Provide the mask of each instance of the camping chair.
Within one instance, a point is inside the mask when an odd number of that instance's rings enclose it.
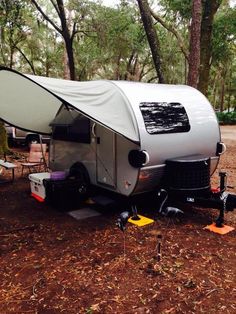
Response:
[[[43,167],[44,172],[45,171],[47,170],[47,166],[45,158],[46,151],[47,145],[45,144],[37,144],[32,143],[30,146],[30,150],[29,155],[27,162],[23,163],[21,163],[22,168],[22,172],[21,175],[23,176],[24,169],[27,168],[29,172],[29,173],[36,172],[40,172]]]

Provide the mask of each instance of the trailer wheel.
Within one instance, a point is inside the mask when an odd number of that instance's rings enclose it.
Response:
[[[26,144],[29,148],[31,144],[34,143],[39,143],[39,136],[37,135],[28,135],[26,138]]]
[[[78,191],[79,195],[83,197],[84,198],[86,198],[88,195],[90,184],[90,180],[88,172],[86,168],[82,163],[78,162],[71,166],[69,176],[73,178],[77,181]]]

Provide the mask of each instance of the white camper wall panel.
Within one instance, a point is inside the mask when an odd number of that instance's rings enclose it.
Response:
[[[91,183],[96,184],[96,150],[95,141],[90,144],[85,144],[73,142],[53,140],[50,149],[50,162],[49,166],[53,171],[64,170],[69,170],[72,165],[77,162],[82,162],[85,166],[89,174]]]
[[[72,142],[53,140],[50,149],[50,167],[53,171],[64,170],[69,170],[72,165],[77,162],[82,162],[87,170],[92,184],[103,187],[107,189],[127,196],[132,194],[138,181],[139,170],[130,165],[128,159],[128,154],[131,149],[140,149],[138,145],[128,140],[101,126],[96,125],[95,132],[91,132],[91,144],[84,144]]]
[[[211,172],[214,171],[218,161],[216,154],[216,144],[221,140],[218,122],[214,111],[211,105],[204,95],[197,90],[188,86],[180,85],[166,85],[156,84],[128,83],[120,81],[114,82],[123,92],[128,98],[135,113],[139,128],[140,140],[141,149],[148,152],[150,159],[149,163],[147,167],[158,165],[164,165],[166,159],[174,158],[182,156],[196,155],[198,154],[210,157],[212,158]],[[188,115],[190,126],[190,131],[182,133],[149,134],[146,129],[141,111],[139,105],[143,102],[176,102],[183,105]],[[137,93],[130,87],[135,85]]]
[[[105,185],[108,187],[116,188],[116,152],[115,133],[99,125],[96,125],[96,169],[97,183],[100,184]]]
[[[140,148],[138,145],[118,135],[116,135],[116,144],[117,178],[117,192],[122,194],[125,195],[131,195],[135,188],[138,180],[139,170],[139,169],[132,167],[129,163],[128,158],[128,154],[131,150],[135,149],[139,150]]]

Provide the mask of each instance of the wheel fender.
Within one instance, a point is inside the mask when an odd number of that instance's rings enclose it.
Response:
[[[87,185],[88,184],[89,186],[90,182],[90,179],[89,174],[85,166],[82,162],[77,162],[75,163],[70,167],[69,174],[70,177],[73,177],[79,174],[81,174]]]

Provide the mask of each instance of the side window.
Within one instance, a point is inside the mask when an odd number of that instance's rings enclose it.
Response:
[[[155,102],[140,102],[140,108],[144,121],[146,129],[149,134],[177,133],[182,132],[189,132],[190,128],[189,120],[187,114],[183,105],[179,103]]]
[[[56,140],[70,141],[74,142],[83,143],[90,143],[91,139],[90,128],[90,119],[78,113],[76,113],[76,115],[70,113],[70,116],[69,115],[66,111],[61,111],[59,114],[50,125],[52,126],[53,130],[52,138]]]

